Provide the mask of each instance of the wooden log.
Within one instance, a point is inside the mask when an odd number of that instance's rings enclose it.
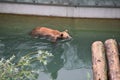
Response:
[[[93,73],[93,79],[96,80],[108,80],[107,77],[107,69],[106,65],[107,67],[106,63],[105,52],[104,45],[101,41],[97,41],[93,43],[92,46],[92,59]]]
[[[105,41],[105,45],[107,57],[109,70],[108,69],[109,73],[109,80],[120,80],[120,66],[119,57],[118,46],[116,40],[110,39],[109,39]]]

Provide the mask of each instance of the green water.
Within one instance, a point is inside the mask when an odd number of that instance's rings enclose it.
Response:
[[[0,58],[5,57],[3,58],[8,58],[14,54],[18,58],[19,58],[24,55],[38,50],[46,50],[54,54],[54,58],[47,64],[44,69],[41,65],[34,64],[35,67],[41,69],[46,70],[46,72],[42,71],[39,75],[38,80],[51,80],[51,78],[57,80],[91,80],[93,79],[92,75],[92,71],[91,52],[91,43],[97,40],[100,40],[104,42],[106,39],[113,38],[120,42],[120,20],[104,19],[80,19],[64,18],[46,17],[32,16],[28,16],[12,15],[0,14]],[[73,39],[71,41],[61,42],[54,44],[46,40],[38,39],[31,38],[28,34],[32,29],[37,26],[44,26],[48,27],[62,31],[66,29],[68,29],[69,32]]]

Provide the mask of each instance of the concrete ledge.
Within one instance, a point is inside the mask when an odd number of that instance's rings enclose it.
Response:
[[[26,4],[11,3],[0,3],[0,13],[8,13],[17,14],[32,15],[50,16],[66,17],[82,18],[120,18],[120,8],[105,8],[101,7],[103,8],[95,7],[75,7],[59,6],[43,5]]]

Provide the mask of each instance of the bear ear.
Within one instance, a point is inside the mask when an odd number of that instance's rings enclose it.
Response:
[[[65,31],[66,32],[68,32],[67,28]]]
[[[63,33],[62,32],[60,36],[63,37]]]

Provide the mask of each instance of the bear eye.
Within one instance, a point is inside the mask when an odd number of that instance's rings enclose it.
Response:
[[[59,35],[62,37],[63,37],[63,34]]]

